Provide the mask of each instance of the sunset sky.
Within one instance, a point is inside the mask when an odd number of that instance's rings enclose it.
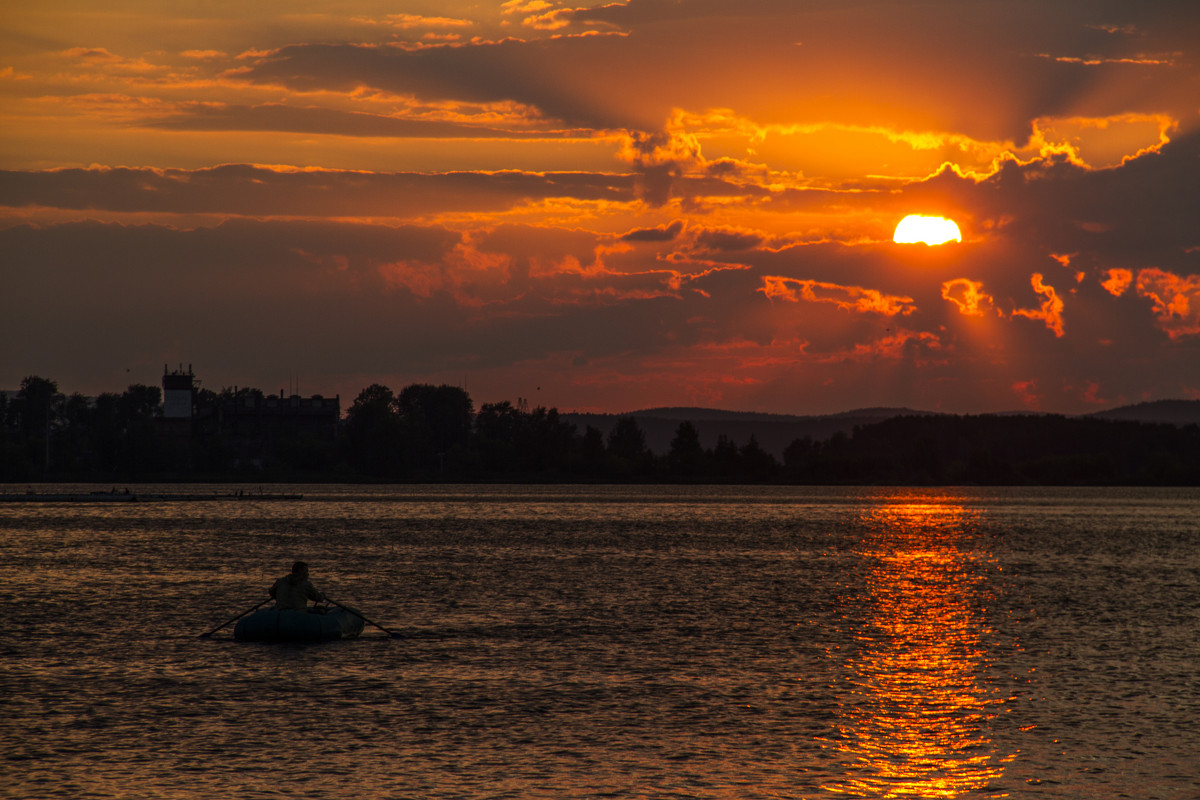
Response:
[[[961,413],[1026,410],[1079,413],[1152,399],[1200,398],[1200,3],[1099,0],[836,2],[832,0],[638,0],[590,5],[551,0],[279,3],[44,0],[5,6],[0,25],[0,390],[34,374],[57,380],[62,391],[91,394],[159,381],[164,365],[191,365],[206,388],[245,386],[341,396],[345,408],[367,384],[461,384],[478,404],[521,398],[563,410],[622,412],[667,404],[806,415],[885,405]],[[942,215],[958,224],[963,241],[938,246],[893,243],[895,225],[908,214]]]

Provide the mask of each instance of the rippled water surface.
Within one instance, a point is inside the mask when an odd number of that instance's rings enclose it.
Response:
[[[42,504],[0,503],[0,578],[7,601],[0,645],[0,796],[91,798],[799,798],[898,797],[1189,798],[1200,790],[1200,490],[918,490],[694,487],[303,487],[301,500]],[[264,599],[266,587],[298,557],[310,561],[317,586],[407,639],[395,640],[369,625],[361,639],[318,645],[238,644],[227,627],[205,640],[201,635]]]

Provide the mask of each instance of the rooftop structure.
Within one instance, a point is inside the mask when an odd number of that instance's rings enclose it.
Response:
[[[177,370],[171,373],[165,364],[162,382],[164,407],[162,416],[167,419],[191,419],[194,414],[194,393],[195,387],[194,374],[190,365],[185,373],[181,367]]]

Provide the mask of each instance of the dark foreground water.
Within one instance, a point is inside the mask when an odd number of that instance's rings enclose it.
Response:
[[[0,588],[5,598],[0,647],[0,794],[25,798],[799,798],[892,797],[1188,798],[1200,797],[1200,490],[939,490],[626,487],[305,487],[303,500],[26,505],[0,503]],[[208,640],[199,635],[256,603],[296,557],[310,560],[318,587],[409,638],[394,641],[370,626],[359,640],[301,647],[234,643],[227,628]]]

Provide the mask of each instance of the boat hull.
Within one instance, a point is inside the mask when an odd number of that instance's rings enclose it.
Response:
[[[282,641],[311,642],[354,638],[362,632],[365,622],[362,617],[350,610],[335,608],[324,613],[304,611],[267,609],[258,611],[238,621],[234,631],[234,639],[241,641],[255,641],[278,642]]]

